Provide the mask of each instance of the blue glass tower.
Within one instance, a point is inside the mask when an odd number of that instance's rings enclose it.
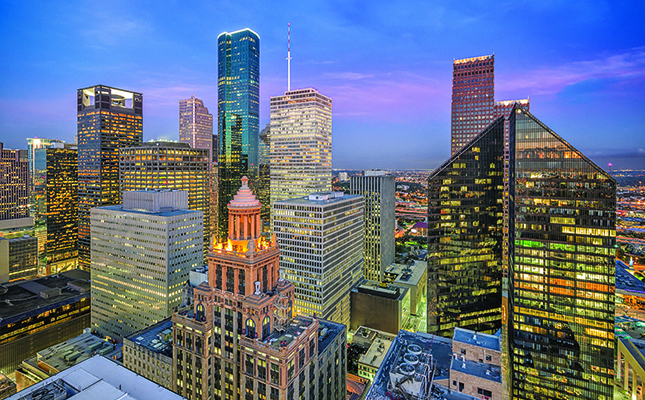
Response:
[[[259,81],[260,49],[259,36],[249,28],[234,32],[220,34],[218,38],[218,132],[220,140],[219,147],[218,208],[218,236],[225,239],[228,234],[228,211],[227,206],[239,189],[242,176],[248,175],[254,183],[258,167],[259,105]]]

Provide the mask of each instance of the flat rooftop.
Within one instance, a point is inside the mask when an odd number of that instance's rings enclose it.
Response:
[[[374,281],[369,281],[365,280],[360,284],[352,288],[352,291],[356,293],[366,294],[378,297],[386,298],[399,301],[403,300],[410,288],[407,287],[396,286],[388,283],[386,287],[381,287],[379,283]]]
[[[120,358],[121,349],[120,345],[116,346],[88,332],[38,352],[36,356],[29,358],[25,362],[37,368],[39,363],[43,362],[59,371],[65,370],[72,366],[84,361],[98,354],[111,358],[115,357]]]
[[[497,336],[481,333],[457,327],[455,327],[453,335],[453,341],[470,344],[476,346],[482,347],[488,349],[497,351],[501,351],[500,338]]]
[[[171,318],[167,318],[151,326],[126,337],[126,339],[153,352],[167,356],[172,358],[172,323]]]
[[[280,344],[283,343],[288,346],[308,328],[313,322],[313,318],[304,316],[297,316],[292,319],[286,329],[282,332],[275,330],[262,342],[268,344],[277,349],[281,347]]]
[[[154,212],[143,211],[124,208],[123,205],[116,205],[112,206],[97,207],[96,210],[104,210],[120,212],[125,212],[134,214],[149,215],[168,217],[181,215],[195,213],[201,213],[201,211],[185,209],[175,209],[166,211]]]
[[[90,296],[90,273],[78,269],[45,277],[9,283],[1,287],[8,289],[3,294],[0,290],[0,326],[4,326],[61,306],[74,303]],[[40,293],[45,293],[43,298]]]
[[[101,356],[95,356],[7,398],[13,400],[32,400],[46,397],[47,393],[43,395],[43,391],[49,392],[56,400],[65,400],[69,399],[78,400],[184,400],[184,398],[161,386]]]
[[[319,322],[318,339],[319,340],[318,347],[318,353],[322,354],[337,337],[345,333],[346,326],[345,325],[326,320],[319,319],[318,322]]]
[[[475,361],[456,359],[452,358],[451,369],[469,375],[489,380],[494,382],[501,383],[501,367],[493,366],[489,364],[475,362]]]
[[[392,340],[377,338],[375,338],[367,352],[360,357],[359,363],[367,365],[374,367],[379,367],[383,361],[392,343]]]
[[[641,296],[645,297],[645,283],[641,281],[629,272],[629,267],[622,261],[617,259],[615,263],[615,289],[617,293],[630,295]]]
[[[396,284],[400,284],[410,286],[417,286],[423,277],[427,270],[427,261],[414,260],[412,265],[397,263],[392,264],[386,269],[386,273],[398,275],[394,282]]]
[[[342,192],[327,192],[323,193],[313,193],[308,196],[304,197],[284,200],[276,202],[276,204],[300,205],[317,206],[323,206],[325,205],[343,201],[350,200],[361,197],[363,196],[358,195],[354,195],[346,194]]]

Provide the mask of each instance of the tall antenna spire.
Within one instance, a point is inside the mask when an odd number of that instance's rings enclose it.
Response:
[[[290,23],[288,23],[288,55],[287,59],[288,63],[288,91],[290,91],[290,63],[291,59],[290,50]]]

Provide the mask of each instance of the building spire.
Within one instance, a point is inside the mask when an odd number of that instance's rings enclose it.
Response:
[[[290,50],[290,23],[288,23],[288,56],[286,60],[288,61],[288,91],[290,91],[290,63],[291,59]]]

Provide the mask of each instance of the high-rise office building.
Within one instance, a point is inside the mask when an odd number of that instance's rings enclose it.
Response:
[[[364,210],[363,197],[356,195],[346,195],[342,192],[313,193],[306,197],[281,201],[274,203],[274,231],[281,250],[280,265],[286,279],[295,284],[295,309],[298,314],[314,315],[350,326],[350,290],[361,278],[363,270],[363,254]]]
[[[501,326],[502,232],[503,209],[504,129],[504,119],[500,118],[433,172],[428,179],[428,311],[427,332],[446,337],[452,337],[454,329],[458,327],[494,334]]]
[[[31,215],[37,228],[44,223],[46,211],[46,167],[47,149],[51,147],[53,143],[64,143],[63,141],[54,139],[27,138],[28,146],[27,150],[28,154],[30,181],[30,193]],[[35,236],[39,237],[39,250],[43,252],[46,239],[46,234],[39,235],[38,231]]]
[[[271,97],[270,157],[271,161],[271,203],[274,204],[279,201],[306,196],[312,193],[331,191],[332,110],[332,100],[312,88],[288,91],[282,96]]]
[[[46,178],[45,201],[46,241],[45,248],[46,274],[55,273],[64,270],[76,268],[78,259],[78,151],[76,146],[60,143],[56,143],[46,150]]]
[[[509,396],[515,399],[579,398],[605,400],[613,398],[614,363],[614,297],[616,226],[616,181],[608,174],[527,111],[516,105],[509,119],[510,139],[509,261],[506,286],[508,301],[503,303],[507,314],[508,370],[510,375]]]
[[[242,186],[229,204],[228,239],[214,245],[209,257],[208,280],[194,288],[193,305],[173,314],[173,383],[175,392],[191,399],[337,399],[346,397],[346,328],[342,325],[309,317],[293,315],[294,285],[280,277],[279,258],[280,252],[275,242],[261,235],[260,204],[249,188],[247,177],[242,177]]]
[[[142,141],[142,120],[143,98],[142,94],[100,85],[77,90],[78,164],[79,228],[79,265],[83,268],[88,268],[90,264],[90,208],[118,204],[122,201],[119,185],[119,148],[140,145]]]
[[[127,191],[123,193],[123,205],[92,208],[91,213],[91,233],[92,242],[91,269],[92,291],[91,328],[102,334],[119,341],[124,337],[171,316],[174,308],[180,305],[182,285],[188,280],[190,269],[203,265],[203,215],[201,211],[188,210],[188,192],[175,190],[149,190],[145,191]]]
[[[122,192],[135,190],[156,189],[162,189],[183,190],[188,192],[188,209],[201,211],[204,218],[203,225],[204,261],[207,254],[211,239],[210,221],[211,217],[211,185],[209,171],[209,154],[207,149],[191,148],[187,143],[155,142],[147,142],[140,145],[121,149],[119,163],[120,187]]]
[[[35,277],[38,273],[37,269],[38,265],[38,242],[37,238],[27,235],[7,239],[0,236],[0,283],[4,283],[21,279]]]
[[[385,171],[373,170],[364,171],[362,175],[352,176],[350,180],[350,193],[364,197],[364,275],[366,279],[383,282],[385,270],[394,262],[395,250],[395,181],[394,176],[386,174]]]
[[[33,225],[33,218],[30,217],[28,205],[29,199],[29,171],[26,151],[22,150],[14,150],[4,149],[2,141],[0,144],[0,229],[13,228],[28,226]]]
[[[204,105],[202,100],[196,98],[192,95],[190,99],[180,100],[179,105],[179,142],[189,144],[192,148],[199,149],[208,149],[210,162],[209,165],[209,171],[212,167],[213,163],[213,117]]]
[[[261,216],[263,221],[270,221],[270,211],[271,207],[270,194],[270,187],[271,181],[270,172],[271,168],[270,164],[271,160],[270,153],[270,124],[267,124],[261,131],[259,137],[259,174],[257,182],[257,196],[262,205]]]
[[[493,121],[494,103],[494,55],[489,55],[456,60],[453,61],[453,79],[451,125],[451,154],[454,154]]]
[[[259,95],[260,37],[249,28],[231,33],[224,32],[218,36],[218,134],[219,138],[218,175],[218,237],[223,240],[228,236],[228,211],[227,206],[239,188],[242,176],[248,175],[256,180],[258,172]]]

